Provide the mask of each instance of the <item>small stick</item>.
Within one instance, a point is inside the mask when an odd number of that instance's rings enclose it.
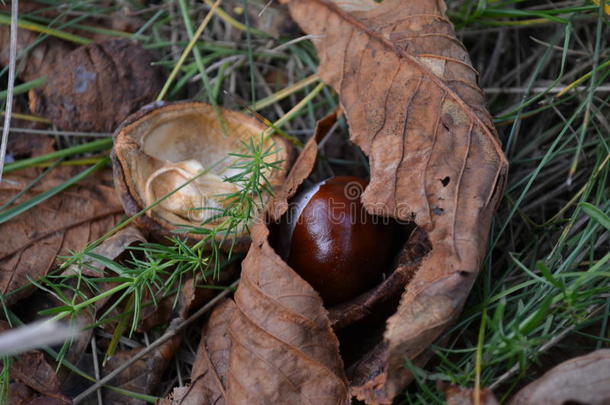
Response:
[[[95,334],[92,334],[91,343],[91,347],[93,360],[94,370],[94,376],[97,382],[100,378],[99,359],[98,361],[97,348],[96,339]],[[98,404],[103,405],[103,401],[102,394],[100,389],[96,390]]]
[[[19,0],[13,0],[11,7],[10,45],[9,46],[9,66],[7,92],[4,120],[4,124],[2,134],[2,138],[0,146],[0,182],[2,179],[2,175],[4,167],[8,137],[10,126],[12,110],[16,63],[17,39],[18,9]]]
[[[0,333],[0,356],[6,356],[13,355],[50,345],[61,343],[67,340],[75,338],[79,334],[79,329],[75,327],[66,326],[56,321],[48,320],[44,320],[35,322],[13,329]]]

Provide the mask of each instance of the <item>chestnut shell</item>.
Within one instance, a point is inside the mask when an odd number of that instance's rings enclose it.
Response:
[[[115,184],[126,213],[132,217],[151,204],[148,200],[150,185],[158,184],[164,193],[157,193],[152,196],[159,199],[168,189],[164,176],[170,173],[179,178],[171,184],[182,184],[187,180],[195,173],[182,170],[190,164],[210,170],[204,176],[213,176],[210,182],[199,186],[206,202],[213,196],[218,203],[229,184],[221,179],[228,174],[232,161],[228,154],[243,152],[243,142],[254,138],[254,142],[267,127],[255,119],[241,113],[220,108],[216,109],[207,103],[186,101],[169,103],[161,102],[152,103],[126,119],[115,132],[112,156]],[[160,204],[135,219],[136,225],[148,232],[152,238],[159,240],[171,235],[183,225],[191,225],[211,229],[215,226],[214,222],[206,223],[187,217],[182,217],[171,212],[172,208]],[[288,141],[278,136],[272,136],[266,142],[265,147],[274,146],[274,153],[268,157],[269,161],[280,162],[275,169],[266,174],[270,185],[274,188],[282,184],[289,168],[292,148]],[[224,242],[224,246],[240,251],[247,249],[250,238],[243,232]],[[199,233],[187,232],[182,234],[194,241],[203,239],[205,235]],[[224,239],[224,235],[218,234],[216,238],[219,242]],[[222,116],[223,124],[219,123],[218,111]],[[153,183],[150,176],[159,176]],[[175,196],[182,198],[177,191]]]

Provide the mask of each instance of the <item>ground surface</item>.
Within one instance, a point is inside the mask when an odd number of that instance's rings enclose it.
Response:
[[[610,210],[610,6],[600,7],[597,1],[505,1],[449,1],[447,11],[477,70],[510,165],[510,178],[499,210],[494,220],[486,260],[460,319],[433,348],[433,357],[424,368],[411,367],[416,379],[397,403],[445,403],[436,381],[445,381],[465,386],[491,387],[500,400],[506,400],[519,388],[564,359],[609,346],[610,286],[609,222]],[[288,18],[284,9],[267,8],[264,1],[226,0],[218,8],[223,11],[212,16],[201,38],[181,62],[179,56],[210,9],[211,1],[62,1],[44,0],[51,16],[22,4],[21,20],[38,22],[37,30],[54,38],[70,33],[77,36],[65,38],[70,45],[93,36],[123,36],[136,38],[156,55],[155,64],[163,70],[165,77],[179,64],[175,77],[163,91],[162,100],[201,99],[236,110],[248,104],[270,122],[279,122],[285,132],[303,142],[310,136],[317,120],[335,109],[338,98],[327,88],[316,87],[317,56],[311,43]],[[348,133],[343,121],[326,143],[327,163],[320,176],[332,173],[367,173],[366,159],[359,151],[339,146]],[[155,394],[160,397],[188,379],[199,335],[197,327],[190,329]],[[25,120],[13,121],[11,139],[41,130],[53,135],[60,150],[68,147],[74,158],[92,158],[77,147],[91,138],[50,127],[47,123],[31,131],[32,116],[14,116]],[[17,79],[16,112],[27,114],[25,92],[41,85],[35,74]],[[129,325],[123,325],[125,335],[118,346],[122,349],[141,345],[161,335],[157,331],[129,334]],[[10,11],[6,6],[0,15],[0,23],[10,23]],[[1,70],[0,82],[6,87],[8,68]],[[96,339],[109,341],[108,332],[99,332]],[[7,93],[0,92],[3,106]],[[2,45],[3,55],[8,53],[8,46]],[[100,150],[92,156],[99,162]],[[9,212],[3,207],[0,218]],[[3,372],[5,386],[9,375]],[[161,261],[168,258],[157,252]]]

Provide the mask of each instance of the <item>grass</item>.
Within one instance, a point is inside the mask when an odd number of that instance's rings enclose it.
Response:
[[[408,404],[441,404],[445,402],[435,383],[440,380],[470,387],[491,387],[502,401],[559,361],[600,348],[609,348],[610,282],[609,226],[610,220],[610,124],[607,118],[610,114],[610,18],[603,2],[577,1],[548,2],[511,0],[479,2],[452,0],[448,11],[458,34],[470,51],[473,64],[481,73],[481,86],[488,91],[489,105],[511,165],[509,183],[491,231],[489,247],[481,272],[459,321],[432,347],[433,359],[421,370],[406,362],[416,379],[397,402]],[[276,38],[257,25],[257,14],[267,2],[251,0],[204,1],[164,0],[147,8],[136,2],[125,2],[143,21],[135,34],[89,26],[83,21],[91,15],[105,21],[110,13],[121,10],[117,4],[109,7],[101,1],[45,1],[49,9],[60,9],[60,15],[50,18],[41,11],[20,14],[20,25],[40,33],[40,40],[52,36],[83,44],[91,33],[138,38],[144,46],[159,53],[157,63],[170,76],[158,99],[197,99],[256,114],[299,146],[310,136],[317,120],[337,107],[337,96],[318,82],[316,52],[309,40],[294,41],[295,33]],[[64,305],[49,312],[56,317],[70,317],[103,298],[99,283],[116,280],[119,297],[115,305],[131,302],[124,318],[125,327],[110,340],[121,348],[120,337],[142,342],[143,334],[134,333],[143,296],[147,290],[154,296],[170,295],[180,285],[181,275],[197,272],[209,278],[223,269],[220,259],[205,254],[200,246],[188,247],[177,234],[170,245],[146,245],[126,263],[113,263],[87,250],[73,255],[67,262],[87,266],[91,259],[104,261],[111,273],[107,279],[78,279],[81,295],[65,295],[66,288],[76,281],[52,276],[38,285],[63,299]],[[241,176],[231,179],[247,186],[218,232],[231,232],[245,225],[254,213],[257,199],[264,192],[250,176],[261,173],[260,157],[266,152],[252,143],[241,158]],[[6,173],[26,167],[87,159],[90,153],[106,153],[110,146],[108,138],[88,143],[68,132],[54,131],[68,147],[48,156],[6,164]],[[181,350],[179,364],[167,374],[160,394],[164,394],[188,373],[196,345],[197,333]],[[360,157],[345,161],[329,158],[320,169],[323,177],[349,167],[367,167]],[[36,202],[2,208],[0,218],[11,218]],[[16,96],[43,84],[43,77],[14,87]],[[345,123],[340,123],[337,136],[347,135]],[[99,315],[97,322],[108,321],[109,312]],[[6,24],[7,13],[0,15],[0,24]],[[8,381],[7,373],[1,373],[0,381]],[[61,360],[62,352],[52,355]]]

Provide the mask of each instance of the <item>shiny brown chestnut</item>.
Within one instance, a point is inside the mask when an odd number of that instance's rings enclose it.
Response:
[[[398,228],[394,219],[375,216],[368,213],[361,202],[361,195],[368,182],[361,178],[350,176],[340,176],[325,180],[297,195],[291,203],[290,220],[287,242],[289,240],[288,264],[319,292],[326,306],[330,306],[353,298],[380,282],[383,274],[391,264],[394,249],[393,239]]]

